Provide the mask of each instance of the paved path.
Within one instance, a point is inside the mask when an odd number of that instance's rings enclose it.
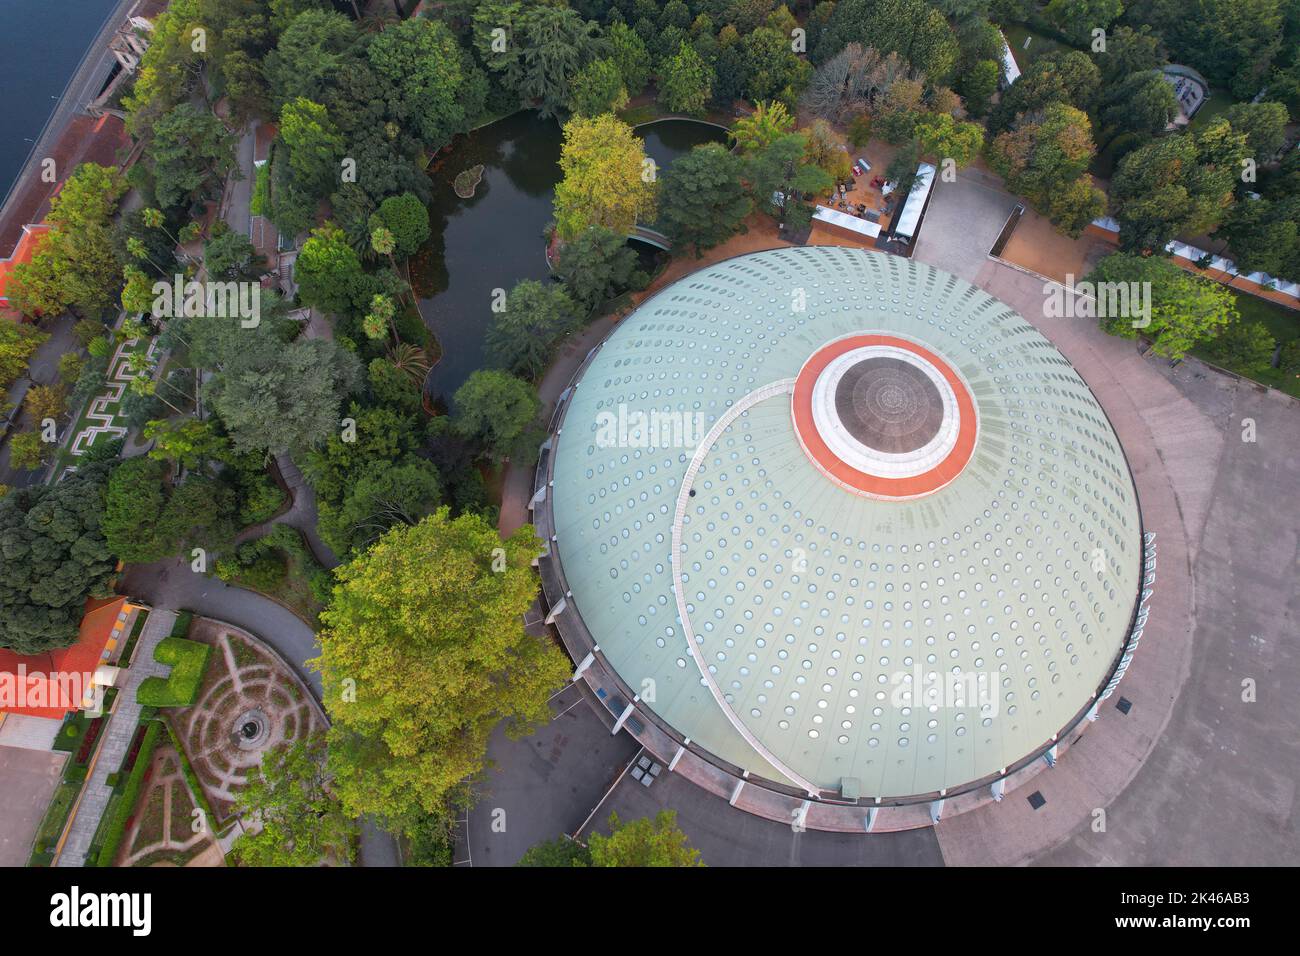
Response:
[[[126,671],[126,681],[119,688],[114,707],[104,729],[104,739],[100,746],[93,768],[83,792],[65,842],[55,865],[62,867],[77,867],[86,865],[86,857],[112,792],[107,783],[108,775],[119,771],[136,731],[141,708],[136,699],[136,693],[141,683],[149,676],[168,676],[172,667],[155,661],[153,655],[158,643],[170,634],[177,618],[176,613],[156,608],[150,614],[142,629],[134,654],[132,666]]]
[[[1300,545],[1300,519],[1293,508],[1273,508],[1267,503],[1294,501],[1300,484],[1300,405],[1279,394],[1214,372],[1192,359],[1172,368],[1167,360],[1142,356],[1133,343],[1103,334],[1094,320],[1046,318],[1043,280],[988,259],[986,253],[1015,200],[1007,192],[964,172],[954,184],[939,184],[918,246],[916,258],[957,273],[1016,308],[1063,352],[1096,393],[1124,446],[1137,483],[1146,530],[1157,532],[1157,572],[1150,620],[1131,667],[1095,723],[1052,769],[998,803],[946,819],[936,829],[947,863],[961,865],[1042,863],[1060,865],[1250,865],[1291,863],[1300,855],[1295,795],[1300,774],[1299,708],[1290,689],[1300,683],[1300,658],[1291,639],[1300,603],[1295,564]],[[1243,421],[1255,422],[1258,441],[1242,442]],[[1036,789],[1048,802],[1035,811],[1024,798]],[[1257,700],[1242,700],[1245,680],[1255,682]],[[1132,704],[1126,715],[1115,708],[1121,696]]]

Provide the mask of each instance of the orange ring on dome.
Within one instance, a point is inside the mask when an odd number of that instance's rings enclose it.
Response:
[[[867,497],[891,500],[908,500],[934,493],[953,481],[965,467],[973,454],[978,432],[978,420],[974,402],[964,382],[946,362],[933,352],[909,340],[888,334],[867,333],[852,335],[833,341],[814,352],[804,364],[796,378],[791,405],[794,430],[806,455],[825,476],[846,490]],[[951,386],[957,402],[958,436],[951,451],[937,466],[921,474],[904,478],[892,478],[869,474],[845,462],[831,451],[817,430],[812,414],[812,395],[817,379],[830,363],[845,353],[868,346],[889,346],[911,352],[933,366]]]

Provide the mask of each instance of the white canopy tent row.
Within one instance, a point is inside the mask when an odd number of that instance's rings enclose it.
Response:
[[[1194,263],[1198,263],[1209,256],[1208,268],[1242,278],[1263,288],[1271,289],[1300,299],[1300,283],[1290,280],[1277,278],[1263,272],[1240,273],[1234,261],[1183,242],[1174,239],[1166,245],[1165,250],[1175,257]],[[1092,221],[1092,225],[1100,229],[1117,234],[1119,230],[1119,224],[1113,217],[1100,217]]]

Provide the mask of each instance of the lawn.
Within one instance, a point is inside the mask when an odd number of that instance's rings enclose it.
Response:
[[[1279,345],[1300,338],[1300,313],[1247,293],[1230,289],[1236,300],[1236,307],[1243,322],[1258,322],[1265,325]],[[1210,362],[1269,386],[1276,388],[1296,398],[1300,398],[1300,377],[1288,374],[1279,369],[1271,368],[1258,373],[1247,373],[1218,356],[1212,355],[1206,346],[1200,346],[1192,350],[1193,354]]]
[[[1232,106],[1237,101],[1226,91],[1211,89],[1207,100],[1189,123],[1187,129],[1194,132],[1200,132],[1209,122]]]
[[[137,690],[137,700],[142,706],[165,707],[183,707],[192,705],[199,688],[212,648],[208,645],[173,637],[169,637],[160,641],[154,653],[154,659],[160,663],[173,665],[169,678],[147,677]]]
[[[1064,48],[1061,43],[1021,24],[1016,24],[1002,29],[1021,73],[1025,71],[1031,59]],[[1025,49],[1025,44],[1028,39],[1029,47]]]

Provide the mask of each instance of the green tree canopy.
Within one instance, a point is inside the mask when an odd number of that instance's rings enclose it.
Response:
[[[1116,252],[1102,259],[1086,279],[1093,282],[1136,283],[1149,283],[1151,311],[1149,325],[1135,325],[1146,318],[1129,315],[1100,316],[1101,327],[1111,334],[1135,339],[1139,334],[1152,340],[1154,349],[1160,354],[1172,358],[1179,358],[1199,343],[1213,339],[1237,317],[1232,292],[1219,284],[1189,273],[1162,257],[1144,257]]]
[[[338,569],[331,603],[321,615],[321,656],[312,663],[322,672],[325,705],[331,716],[328,766],[334,778],[333,789],[349,816],[370,814],[407,829],[426,816],[446,817],[449,800],[484,770],[488,737],[502,720],[515,735],[548,718],[547,698],[568,676],[568,662],[549,640],[528,635],[521,622],[538,589],[530,563],[542,550],[531,526],[525,526],[503,541],[485,518],[469,513],[452,520],[446,507],[413,526],[396,526],[359,557]]]
[[[101,529],[109,464],[89,464],[55,484],[12,489],[0,499],[0,645],[22,654],[35,654],[75,643],[86,597],[108,597],[107,583],[116,565]]]
[[[565,240],[572,239],[589,226],[599,224],[628,236],[636,223],[654,219],[656,184],[653,176],[648,175],[643,143],[628,126],[608,113],[594,118],[574,117],[565,124],[560,164],[563,177],[555,191],[554,204],[558,234]]]
[[[743,221],[752,209],[752,202],[745,193],[740,179],[741,161],[719,144],[711,143],[696,147],[673,162],[664,176],[658,223],[673,240],[674,245],[680,249],[692,248],[698,259],[703,251],[724,242],[742,228]]]
[[[210,402],[226,426],[235,451],[302,452],[340,430],[339,408],[342,398],[361,384],[360,362],[353,353],[326,339],[305,339],[294,342],[273,353],[253,352],[231,356],[220,373],[206,385]]]
[[[473,373],[454,395],[456,411],[452,420],[458,432],[493,458],[502,459],[512,454],[538,414],[540,406],[535,389],[527,383],[504,372],[495,370],[480,370]]]
[[[577,311],[567,292],[561,287],[547,286],[535,280],[524,280],[517,284],[507,296],[503,310],[494,314],[486,336],[487,352],[493,362],[513,374],[535,378],[544,371],[559,340],[575,329],[578,321]]]
[[[638,264],[636,253],[628,246],[626,237],[604,227],[591,226],[561,248],[556,265],[556,273],[563,278],[564,286],[573,301],[589,314],[618,291],[627,287]]]
[[[676,824],[676,811],[662,810],[653,819],[647,818],[624,822],[612,813],[608,822],[610,834],[593,833],[589,840],[591,865],[595,867],[699,867],[704,865],[699,858],[699,851],[691,847],[686,836]]]
[[[332,793],[326,766],[326,747],[322,736],[265,751],[259,768],[250,773],[248,784],[237,792],[236,811],[243,818],[260,822],[260,829],[255,833],[246,830],[231,848],[235,857],[243,866],[307,867],[322,863],[345,864],[352,862],[356,826]]]

